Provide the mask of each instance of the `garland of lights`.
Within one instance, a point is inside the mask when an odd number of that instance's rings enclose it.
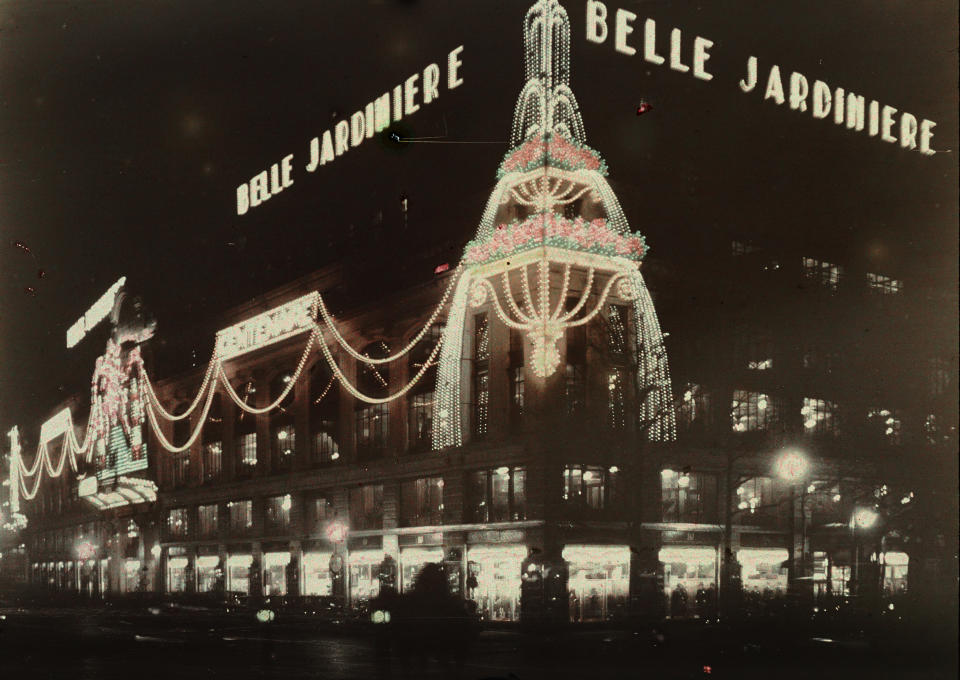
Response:
[[[640,233],[624,236],[608,228],[607,219],[599,218],[589,221],[579,217],[571,220],[556,213],[542,212],[525,219],[499,225],[490,238],[473,240],[467,243],[465,250],[465,261],[469,264],[481,264],[512,256],[543,245],[554,246],[570,250],[640,261],[648,251],[644,238]]]
[[[214,374],[218,361],[216,353],[211,358],[202,382],[199,388],[196,396],[190,406],[182,413],[178,415],[174,415],[166,410],[158,398],[151,382],[145,372],[143,373],[146,390],[151,402],[159,412],[164,419],[170,421],[178,421],[187,418],[202,400],[205,391],[211,378]]]
[[[340,333],[333,322],[333,317],[329,313],[321,296],[318,296],[318,309],[325,324],[339,344],[345,349],[348,354],[357,360],[369,365],[387,364],[397,359],[401,358],[414,348],[426,334],[432,326],[445,306],[449,297],[462,273],[463,265],[461,264],[456,269],[448,284],[440,302],[436,307],[428,320],[417,334],[404,348],[392,355],[379,359],[357,352]]]
[[[153,405],[148,402],[146,412],[158,440],[163,448],[172,453],[179,453],[189,449],[195,442],[200,435],[209,413],[213,400],[217,379],[215,376],[210,383],[214,388],[210,390],[200,419],[187,441],[181,446],[175,446],[167,439],[159,425]]]
[[[315,332],[311,331],[297,367],[288,384],[274,402],[264,407],[259,408],[250,406],[237,395],[225,373],[222,362],[218,362],[217,367],[224,384],[225,390],[238,407],[245,411],[254,415],[259,415],[267,413],[278,407],[284,401],[299,379],[310,353],[313,342],[317,339]]]

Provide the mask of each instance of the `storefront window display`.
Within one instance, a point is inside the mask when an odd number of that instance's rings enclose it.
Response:
[[[831,575],[832,592],[834,596],[849,596],[850,592],[849,587],[852,576],[852,568],[847,565],[842,565],[832,564]]]
[[[167,592],[172,593],[183,593],[187,589],[186,585],[188,557],[169,557],[167,561]]]
[[[571,622],[603,621],[615,617],[625,609],[629,596],[630,552],[628,546],[604,546],[568,545],[563,550],[562,557],[568,563],[569,571],[568,585],[570,604],[570,618]]]
[[[382,550],[352,551],[349,556],[349,575],[350,603],[355,605],[377,596],[380,588],[379,575],[379,566],[385,556]]]
[[[139,559],[125,559],[123,567],[123,592],[128,593],[133,593],[138,591],[141,563]]]
[[[718,580],[717,567],[717,550],[713,547],[690,547],[672,546],[662,548],[659,553],[659,561],[663,564],[664,574],[664,589],[669,605],[669,610],[674,617],[691,616],[696,614],[696,600],[698,592],[702,589],[706,591],[715,588]]]
[[[302,583],[303,596],[332,596],[332,576],[330,570],[330,560],[333,552],[308,552],[303,554],[302,565],[303,572]]]
[[[741,566],[742,587],[746,590],[761,592],[770,591],[776,593],[786,593],[788,585],[788,570],[781,565],[789,558],[788,550],[780,548],[760,548],[758,549],[743,549],[737,552],[737,559]]]
[[[883,562],[883,586],[884,592],[888,595],[895,595],[906,591],[907,587],[908,568],[909,558],[906,553],[889,551],[882,554]]]
[[[403,593],[409,591],[413,586],[417,575],[426,564],[433,563],[439,563],[443,561],[443,551],[441,547],[414,547],[402,549],[400,557],[401,569],[401,579],[400,588]]]
[[[485,619],[495,621],[514,621],[519,619],[519,604],[521,580],[521,563],[527,556],[527,548],[522,545],[503,545],[499,546],[479,546],[468,548],[468,576],[476,580],[476,586],[468,591],[469,598],[477,602],[478,611]]]
[[[227,564],[227,581],[226,588],[228,592],[244,595],[250,594],[250,570],[253,560],[252,554],[233,554],[228,557]]]
[[[199,556],[196,561],[197,567],[197,588],[198,592],[203,593],[215,592],[217,588],[217,582],[222,573],[220,562],[220,557],[216,555],[207,555],[203,556]]]
[[[264,553],[263,558],[263,594],[266,596],[282,596],[287,594],[287,584],[286,573],[287,567],[291,559],[290,551],[280,551]]]

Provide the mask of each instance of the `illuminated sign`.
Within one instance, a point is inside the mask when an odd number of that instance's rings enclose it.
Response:
[[[112,310],[117,292],[125,285],[125,277],[121,277],[66,331],[66,348],[71,348],[80,342],[83,338],[94,326],[105,318]]]
[[[314,322],[314,310],[319,294],[314,292],[308,294],[217,332],[215,351],[222,361],[288,338],[311,328]]]
[[[69,408],[65,408],[45,422],[41,425],[40,442],[44,444],[63,434],[69,429],[71,421],[71,416]]]

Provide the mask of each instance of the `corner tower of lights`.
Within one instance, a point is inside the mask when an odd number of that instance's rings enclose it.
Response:
[[[566,10],[555,0],[539,0],[528,10],[524,22],[525,83],[516,103],[510,149],[498,169],[498,181],[486,205],[475,239],[467,244],[444,333],[437,379],[433,440],[435,450],[463,444],[461,366],[468,309],[489,304],[503,323],[527,336],[531,347],[530,368],[536,376],[547,379],[561,365],[559,342],[567,329],[588,324],[611,302],[632,304],[637,322],[637,385],[644,395],[641,417],[652,424],[645,432],[650,440],[673,440],[675,435],[668,362],[658,319],[639,267],[647,248],[642,234],[631,232],[621,207],[606,179],[606,164],[598,153],[585,144],[585,130],[570,84],[570,26]]]

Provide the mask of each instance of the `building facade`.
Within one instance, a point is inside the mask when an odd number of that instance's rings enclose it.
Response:
[[[339,267],[325,268],[230,312],[209,366],[176,376],[152,376],[137,339],[117,337],[95,369],[88,416],[82,398],[62,405],[39,431],[37,454],[20,453],[17,477],[30,582],[98,597],[139,592],[211,597],[328,598],[358,607],[388,586],[407,591],[423,564],[443,562],[453,590],[474,601],[487,621],[545,617],[575,622],[604,621],[633,614],[714,615],[718,591],[758,600],[781,592],[822,598],[900,592],[919,579],[946,579],[953,568],[931,515],[939,505],[924,464],[907,470],[902,462],[950,459],[956,431],[956,362],[934,338],[904,351],[855,334],[861,323],[884,324],[881,338],[898,337],[913,293],[902,280],[798,252],[790,244],[759,244],[718,233],[709,261],[682,249],[643,264],[653,295],[638,272],[646,244],[627,227],[599,155],[587,146],[569,79],[569,23],[556,1],[541,0],[524,20],[528,82],[519,98],[512,140],[482,222],[459,267],[380,299],[329,309],[330,292],[350,284]],[[882,389],[888,371],[899,371],[896,391]]]

